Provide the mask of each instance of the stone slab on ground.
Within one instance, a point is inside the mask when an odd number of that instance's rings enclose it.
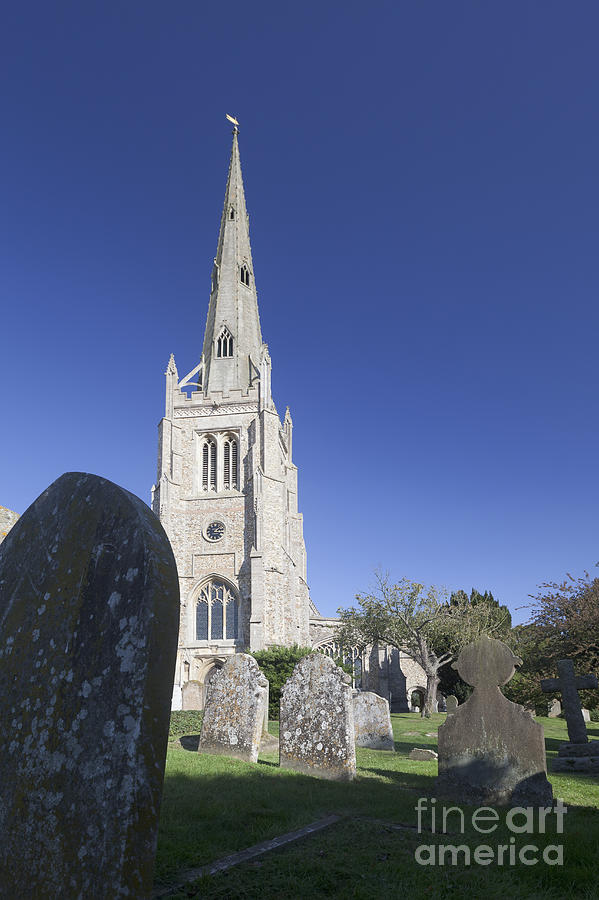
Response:
[[[216,672],[209,683],[200,736],[198,752],[230,756],[248,762],[257,763],[263,728],[265,706],[268,702],[267,680],[253,657],[248,654],[239,653],[228,658],[222,668]]]
[[[388,701],[373,692],[357,692],[353,698],[353,710],[356,746],[380,750],[394,750],[394,741]]]
[[[434,751],[430,749],[420,748],[415,748],[409,753],[409,758],[413,760],[429,761],[438,759],[438,754]]]
[[[68,473],[57,480],[32,504],[9,532],[0,549],[0,732],[4,746],[0,758],[0,894],[8,897],[93,898],[148,897],[150,892],[167,743],[179,620],[179,593],[177,571],[170,544],[160,523],[140,499],[103,478],[83,473]]]
[[[509,682],[515,671],[515,663],[522,663],[503,642],[484,636],[463,649],[455,666],[463,680],[475,687],[470,698],[455,710],[438,729],[439,776],[436,783],[438,792],[460,802],[480,805],[505,804],[525,806],[551,805],[552,791],[546,772],[544,733],[542,726],[534,721],[528,711],[503,696],[499,686]]]
[[[280,707],[280,763],[282,767],[318,777],[336,780],[352,780],[356,775],[356,765],[352,693],[350,678],[334,661],[322,653],[316,652],[301,659],[295,667],[292,675],[282,689]]]

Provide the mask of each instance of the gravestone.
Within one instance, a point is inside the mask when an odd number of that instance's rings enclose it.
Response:
[[[353,711],[355,734],[355,741],[357,746],[380,750],[394,750],[394,741],[390,715],[389,702],[373,692],[357,692],[353,698]]]
[[[292,675],[282,689],[280,707],[280,766],[317,777],[339,780],[350,780],[355,777],[356,771],[352,694],[350,679],[332,659],[319,652],[315,652],[301,659],[295,667]]]
[[[0,755],[0,893],[6,897],[93,898],[150,897],[167,741],[179,622],[179,593],[177,571],[171,547],[159,521],[141,500],[105,479],[82,473],[68,473],[59,478],[28,508],[0,546],[0,732],[3,746]]]
[[[548,712],[548,717],[553,718],[559,717],[562,711],[561,702],[555,697],[551,702]]]
[[[201,682],[196,680],[190,680],[182,685],[182,710],[201,710],[203,707],[203,694],[204,688]]]
[[[457,698],[453,695],[449,695],[446,699],[446,711],[448,715],[455,713],[458,707],[458,702]]]
[[[562,659],[557,662],[558,678],[541,679],[541,689],[547,693],[560,691],[562,695],[563,711],[567,723],[569,742],[560,744],[557,757],[552,760],[552,771],[578,771],[599,772],[599,741],[589,742],[578,690],[598,688],[597,676],[592,675],[576,676],[572,659]]]
[[[587,708],[582,708],[581,710],[584,722],[590,722],[590,712]]]
[[[240,653],[228,658],[222,667],[211,678],[207,691],[198,752],[229,756],[248,762],[257,763],[264,722],[264,708],[268,701],[267,680],[253,657],[247,654]]]
[[[499,686],[509,682],[515,671],[514,665],[522,663],[503,642],[484,636],[463,649],[455,665],[462,679],[474,687],[472,696],[455,710],[438,729],[439,774],[437,785],[438,791],[460,802],[476,804],[547,805],[552,802],[552,790],[546,775],[544,735],[542,725],[533,721],[528,711],[504,697]]]

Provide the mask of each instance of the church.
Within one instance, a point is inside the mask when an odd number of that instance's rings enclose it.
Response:
[[[293,423],[288,407],[281,422],[271,392],[271,361],[261,328],[238,141],[238,130],[235,126],[200,363],[180,380],[173,354],[167,366],[165,412],[159,424],[157,481],[152,490],[152,506],[170,540],[178,567],[181,600],[179,642],[172,708],[202,708],[208,679],[230,654],[246,650],[257,651],[273,645],[311,646],[334,656],[340,651],[334,640],[335,619],[321,616],[310,598],[302,516],[298,509],[298,470],[293,461]],[[409,697],[426,683],[420,666],[393,648],[374,647],[364,654],[352,652],[356,685],[384,695],[397,711],[407,710]]]

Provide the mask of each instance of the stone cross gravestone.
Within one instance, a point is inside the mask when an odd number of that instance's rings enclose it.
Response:
[[[547,805],[552,802],[552,789],[547,779],[543,727],[533,721],[528,711],[504,697],[499,686],[509,682],[515,671],[514,665],[521,662],[503,642],[484,636],[463,649],[455,665],[462,679],[474,687],[472,696],[452,713],[438,729],[439,776],[436,784],[440,792],[460,802],[480,804]]]
[[[558,678],[541,679],[541,687],[544,692],[561,692],[564,712],[568,729],[569,743],[563,743],[558,750],[558,756],[552,760],[552,771],[582,771],[599,772],[599,741],[589,742],[583,713],[578,692],[580,690],[597,688],[598,682],[595,675],[576,676],[572,659],[562,659],[557,662]]]
[[[68,473],[56,480],[25,512],[0,547],[0,823],[0,883],[6,897],[89,898],[100,900],[150,896],[167,741],[179,619],[178,573],[171,548],[160,522],[140,499],[108,481],[90,474]]]
[[[319,652],[315,652],[301,659],[295,667],[292,675],[282,689],[280,705],[280,766],[311,775],[336,780],[352,780],[356,775],[356,766],[352,693],[349,676],[330,658]]]
[[[268,702],[268,681],[251,655],[240,653],[228,658],[222,668],[215,673],[210,682],[205,705],[198,752],[231,756],[247,762],[257,763],[263,729],[265,706]]]
[[[353,698],[353,711],[355,734],[355,741],[357,746],[380,750],[394,750],[394,741],[388,701],[373,692],[357,692]]]
[[[457,710],[458,706],[458,702],[457,698],[453,695],[449,695],[446,699],[446,711],[448,715],[453,714]]]

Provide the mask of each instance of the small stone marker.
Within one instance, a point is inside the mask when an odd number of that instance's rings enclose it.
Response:
[[[0,894],[7,897],[90,898],[101,900],[126,897],[145,898],[150,896],[167,741],[179,622],[179,591],[176,565],[168,539],[157,518],[141,500],[107,480],[89,474],[69,473],[56,480],[26,511],[0,546],[0,733],[4,742],[0,760]]]
[[[550,707],[548,713],[548,717],[552,718],[559,717],[562,711],[561,702],[555,697],[551,702]]]
[[[582,708],[581,710],[584,722],[590,722],[590,712],[587,708]]]
[[[458,702],[457,698],[453,695],[449,695],[446,699],[446,709],[447,715],[453,714],[457,710],[458,706]]]
[[[203,686],[201,682],[196,680],[190,680],[182,685],[182,710],[202,710],[203,690]]]
[[[514,665],[521,662],[503,642],[484,636],[463,649],[454,665],[463,679],[476,688],[470,698],[456,709],[438,729],[439,774],[437,785],[439,791],[460,802],[478,804],[549,805],[552,800],[552,790],[546,775],[544,735],[542,726],[533,721],[528,711],[504,697],[499,687],[510,680],[515,670]]]
[[[414,748],[409,755],[409,759],[423,761],[429,761],[438,759],[438,754],[434,751],[430,749],[418,748]]]
[[[248,762],[257,763],[264,722],[264,709],[268,696],[267,690],[268,682],[254,658],[247,654],[240,653],[228,658],[222,668],[213,675],[208,687],[198,752],[230,756]]]
[[[355,741],[357,746],[380,750],[394,750],[394,741],[388,701],[373,692],[357,692],[353,698],[353,710],[355,734]]]
[[[296,665],[292,675],[282,689],[280,709],[280,766],[318,777],[336,780],[350,780],[355,777],[356,771],[352,693],[349,676],[330,658],[319,652],[315,652],[301,659]]]
[[[579,690],[598,688],[597,676],[591,674],[577,677],[574,672],[574,665],[571,659],[558,660],[558,678],[541,679],[541,687],[544,692],[561,691],[564,715],[567,722],[569,742],[561,744],[557,756],[552,762],[552,771],[580,771],[599,772],[599,741],[588,741],[585,719],[578,694]]]

